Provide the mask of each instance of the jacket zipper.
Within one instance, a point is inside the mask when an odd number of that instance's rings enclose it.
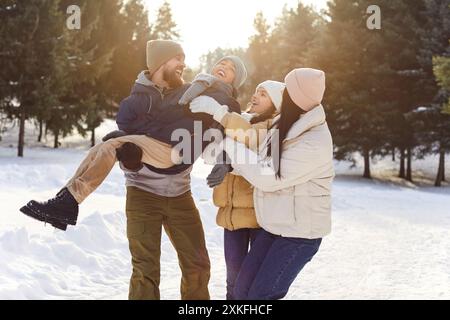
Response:
[[[231,181],[231,186],[230,199],[229,197],[230,203],[230,222],[233,230],[235,230],[235,228],[233,222],[232,215],[233,217],[232,211],[233,213],[233,205],[234,187],[235,177],[229,176],[229,177]]]

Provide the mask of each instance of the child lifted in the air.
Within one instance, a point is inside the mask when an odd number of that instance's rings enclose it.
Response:
[[[31,201],[19,210],[40,221],[47,222],[59,229],[66,230],[67,225],[75,225],[78,217],[78,207],[104,180],[112,169],[117,160],[121,161],[123,168],[137,172],[144,164],[150,168],[167,169],[180,172],[190,166],[200,154],[193,155],[192,163],[182,163],[182,158],[174,146],[180,142],[172,140],[172,132],[177,129],[185,129],[193,136],[195,120],[201,121],[203,132],[210,128],[220,127],[209,114],[192,114],[186,106],[195,98],[201,95],[210,96],[223,105],[227,105],[231,111],[241,113],[240,106],[236,99],[237,90],[245,81],[247,73],[243,63],[237,56],[227,56],[219,60],[212,69],[210,74],[202,73],[196,76],[192,84],[179,83],[178,87],[166,90],[159,87],[152,81],[152,74],[165,66],[164,62],[156,69],[150,69],[149,56],[153,58],[164,48],[174,55],[166,57],[166,63],[172,59],[180,59],[183,67],[176,70],[181,79],[182,69],[184,69],[184,54],[180,46],[172,41],[155,40],[149,42],[147,50],[147,62],[149,70],[139,74],[130,96],[121,102],[116,121],[119,129],[105,137],[103,142],[91,148],[73,176],[66,185],[54,198],[44,202]],[[170,90],[176,90],[180,93],[171,96],[182,97],[175,101],[164,101]]]

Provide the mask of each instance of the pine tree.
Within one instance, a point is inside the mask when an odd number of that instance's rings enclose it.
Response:
[[[247,94],[248,99],[258,84],[265,80],[271,79],[275,80],[273,76],[274,70],[277,70],[273,64],[273,61],[278,60],[273,55],[274,46],[271,40],[271,30],[262,12],[258,12],[254,20],[254,24],[255,34],[250,37],[249,41],[249,45],[247,53],[248,59],[247,67],[249,72],[249,77],[247,80],[245,90]]]
[[[177,30],[177,25],[172,16],[172,11],[169,2],[165,1],[159,9],[157,19],[153,27],[153,31],[152,32],[153,38],[157,39],[170,40],[176,40],[180,38],[180,36]]]
[[[120,30],[122,30],[121,17],[122,1],[117,1],[102,0],[98,1],[78,0],[76,4],[81,7],[82,17],[82,28],[78,30],[64,30],[65,47],[61,49],[58,55],[61,59],[61,63],[64,67],[60,76],[65,84],[65,90],[59,90],[60,99],[58,106],[53,106],[53,110],[46,121],[46,128],[55,135],[54,147],[57,148],[59,144],[59,137],[68,135],[75,129],[84,136],[90,132],[91,145],[95,145],[95,130],[101,123],[106,115],[115,104],[113,97],[113,89],[114,78],[109,76],[112,66],[112,59],[120,42]],[[63,0],[59,6],[64,13],[68,5],[72,5],[73,1]]]
[[[434,74],[439,85],[443,89],[450,93],[450,56],[438,56],[433,58]],[[443,107],[442,111],[445,113],[450,113],[450,100],[448,100],[446,105]]]
[[[330,21],[324,28],[322,38],[315,43],[308,55],[309,66],[323,69],[327,75],[327,90],[324,102],[335,145],[335,156],[338,160],[345,159],[355,161],[353,157],[354,152],[358,152],[364,157],[364,177],[371,179],[370,158],[378,154],[382,154],[386,144],[384,137],[385,130],[384,111],[391,105],[382,96],[384,89],[383,84],[388,69],[387,60],[383,55],[383,40],[379,30],[369,30],[366,26],[367,15],[366,11],[368,4],[364,1],[335,0],[329,3],[328,14]]]
[[[274,29],[271,35],[271,46],[274,47],[272,60],[277,64],[272,67],[277,73],[275,77],[281,79],[294,68],[305,67],[310,63],[307,60],[308,52],[316,41],[320,39],[325,23],[323,17],[309,6],[305,6],[300,1],[295,8],[290,9],[284,8],[281,17],[278,18]]]
[[[115,103],[112,98],[115,92],[111,89],[114,78],[110,77],[114,55],[120,44],[120,36],[121,20],[122,16],[121,11],[123,4],[121,0],[99,0],[95,1],[96,7],[91,6],[91,14],[93,22],[97,16],[96,24],[92,31],[91,36],[87,44],[88,48],[93,48],[93,53],[85,72],[87,76],[85,83],[90,87],[84,88],[88,99],[85,99],[83,106],[85,110],[83,118],[86,126],[80,131],[90,133],[91,146],[94,146],[96,141],[95,130],[102,122],[108,112],[114,107]]]
[[[418,128],[409,114],[411,112],[431,99],[429,90],[425,89],[426,81],[430,76],[423,69],[419,57],[422,44],[421,28],[426,22],[424,13],[425,7],[424,1],[387,1],[380,3],[383,16],[383,25],[382,32],[390,68],[393,73],[385,80],[386,88],[385,95],[394,105],[386,118],[390,145],[400,150],[400,165],[399,176],[412,182],[412,161],[414,156],[421,156],[420,148],[416,148],[421,145]]]
[[[132,86],[139,72],[146,69],[146,46],[148,41],[153,39],[151,27],[148,21],[148,13],[140,0],[132,0],[125,3],[119,19],[117,34],[119,35],[119,39],[115,45],[116,49],[112,61],[111,71],[107,75],[106,80],[109,84],[108,90],[110,99],[117,103],[128,95]]]
[[[445,61],[450,55],[450,46],[448,40],[448,36],[450,33],[450,16],[447,14],[450,7],[450,0],[426,0],[424,14],[426,21],[422,26],[422,43],[420,53],[418,57],[423,71],[426,75],[425,79],[420,83],[422,92],[430,99],[416,110],[414,119],[421,130],[418,134],[421,144],[421,155],[423,156],[429,153],[434,154],[439,154],[439,164],[435,181],[435,186],[440,187],[442,181],[445,181],[445,154],[450,151],[450,115],[445,112],[448,105],[448,100],[450,92],[448,85],[445,81],[445,72],[448,78],[448,69],[445,71]],[[433,78],[433,71],[437,81]]]
[[[434,141],[438,140],[439,164],[434,186],[440,187],[442,181],[446,181],[445,174],[445,154],[450,151],[450,75],[450,56],[443,56],[433,59],[434,69],[434,73],[439,85],[441,88],[438,95],[442,100],[435,99],[436,104],[434,108],[432,108],[435,120],[433,123],[435,129],[433,130],[438,135]]]
[[[61,24],[60,37],[63,41],[56,49],[54,66],[56,70],[50,82],[53,92],[57,93],[57,100],[47,106],[45,121],[46,131],[52,132],[54,136],[54,148],[58,148],[60,144],[59,139],[68,135],[76,129],[84,136],[92,127],[92,117],[97,117],[103,107],[102,103],[99,99],[103,92],[99,89],[100,77],[107,71],[113,48],[102,45],[105,41],[96,41],[95,32],[101,29],[104,34],[107,29],[102,23],[102,17],[105,1],[93,1],[81,0],[76,3],[81,8],[82,18],[82,25],[80,30],[70,30],[65,27],[65,23]],[[60,11],[65,12],[68,5],[72,5],[72,1],[64,0],[60,2]],[[98,120],[97,125],[101,124]]]
[[[2,75],[0,87],[3,87],[1,99],[5,105],[9,118],[19,120],[18,156],[23,158],[24,152],[25,121],[39,113],[49,103],[57,101],[56,93],[51,86],[51,79],[57,71],[58,65],[56,61],[56,49],[61,45],[60,30],[63,23],[62,16],[58,8],[59,0],[41,0],[19,1],[9,0],[0,2],[0,11],[2,23],[0,27],[0,37],[2,41],[2,58],[0,64]]]
[[[282,81],[288,72],[295,68],[306,66],[306,57],[311,44],[319,37],[320,31],[323,26],[323,18],[310,7],[305,6],[299,2],[296,8],[289,9],[285,6],[281,15],[277,20],[273,29],[268,23],[262,12],[258,12],[254,20],[254,24],[255,34],[250,37],[249,42],[249,46],[247,54],[250,76],[245,87],[246,97],[249,98],[258,84],[268,79]]]

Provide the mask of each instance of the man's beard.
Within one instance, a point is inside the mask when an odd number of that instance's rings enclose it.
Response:
[[[183,79],[176,74],[176,69],[175,69],[171,71],[166,69],[163,73],[163,80],[168,83],[169,87],[172,88],[176,88],[182,86],[184,82]]]

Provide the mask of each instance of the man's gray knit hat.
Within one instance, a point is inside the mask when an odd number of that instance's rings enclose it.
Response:
[[[214,64],[213,68],[223,61],[225,60],[229,60],[230,61],[234,64],[235,68],[235,78],[232,85],[235,89],[239,89],[245,82],[247,78],[247,71],[245,66],[243,62],[240,58],[236,56],[230,55],[231,56],[226,56],[222,58]]]
[[[147,67],[151,74],[155,73],[161,66],[173,58],[178,55],[185,55],[181,45],[174,41],[168,40],[152,40],[147,42]]]

